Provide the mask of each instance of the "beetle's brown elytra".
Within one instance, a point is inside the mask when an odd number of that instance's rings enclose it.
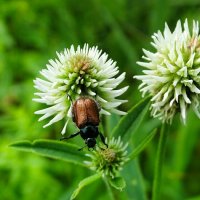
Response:
[[[72,108],[73,121],[74,121],[78,128],[82,128],[88,125],[98,126],[100,121],[99,116],[99,110],[98,105],[95,100],[92,99],[87,97],[82,97],[75,101]]]

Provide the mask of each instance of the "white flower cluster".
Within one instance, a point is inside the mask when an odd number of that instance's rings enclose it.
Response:
[[[79,45],[76,50],[72,44],[71,49],[66,49],[61,53],[57,53],[58,58],[54,60],[49,60],[49,64],[47,64],[46,69],[41,70],[41,74],[44,79],[38,78],[34,79],[35,88],[40,91],[34,94],[39,97],[33,100],[45,104],[49,107],[35,112],[37,114],[44,115],[39,120],[43,120],[49,117],[54,116],[44,127],[46,127],[66,117],[66,122],[62,133],[64,133],[66,128],[67,122],[71,114],[72,103],[81,96],[89,96],[97,100],[101,107],[100,113],[109,115],[111,112],[123,115],[125,113],[115,108],[127,100],[120,100],[116,98],[125,92],[128,87],[124,87],[120,89],[115,88],[125,79],[125,73],[123,73],[119,76],[115,77],[119,71],[117,66],[116,68],[116,63],[112,59],[108,59],[108,55],[100,50],[96,47],[89,48],[88,44],[85,44],[82,50]]]
[[[146,60],[142,62],[137,63],[147,69],[143,71],[144,75],[135,76],[135,78],[143,81],[139,88],[143,95],[149,93],[152,97],[152,103],[151,107],[152,115],[159,118],[165,122],[171,122],[174,116],[177,112],[181,112],[181,116],[184,123],[186,119],[186,110],[191,106],[200,119],[200,45],[199,26],[198,22],[193,21],[193,28],[192,33],[190,33],[187,20],[186,19],[182,29],[181,21],[178,21],[174,32],[171,32],[167,24],[165,24],[164,34],[159,31],[152,36],[153,40],[152,45],[156,50],[154,53],[143,49],[145,56],[142,57]]]

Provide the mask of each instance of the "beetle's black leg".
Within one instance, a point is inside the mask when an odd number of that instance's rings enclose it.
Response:
[[[81,148],[77,150],[80,151],[84,149],[87,145],[86,145]]]
[[[72,134],[67,137],[63,137],[59,139],[61,140],[65,140],[75,137],[81,133],[79,132]]]
[[[106,147],[108,148],[108,146],[105,141],[105,138],[102,133],[99,132],[99,133],[101,140]]]
[[[106,150],[105,149],[101,147],[97,144],[98,148],[102,150]],[[94,150],[94,149],[93,148],[93,150]]]

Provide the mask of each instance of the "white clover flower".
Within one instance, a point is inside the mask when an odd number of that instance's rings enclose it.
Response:
[[[104,175],[109,176],[113,178],[117,176],[118,176],[119,171],[122,170],[123,165],[129,160],[127,156],[127,152],[126,149],[128,145],[128,143],[127,143],[124,145],[119,136],[118,139],[113,138],[109,141],[108,142],[106,137],[106,143],[108,144],[108,148],[104,149],[97,147],[95,151],[91,152],[91,154],[87,154],[87,156],[91,158],[91,161],[85,161],[85,165],[86,164],[93,170],[103,174]]]
[[[40,72],[44,79],[38,78],[34,79],[35,88],[40,91],[34,94],[40,98],[36,98],[33,100],[45,104],[49,107],[35,112],[35,114],[39,114],[44,115],[38,120],[40,121],[52,116],[55,116],[43,127],[46,127],[66,117],[66,122],[62,132],[63,134],[66,128],[67,122],[71,114],[72,102],[79,98],[81,96],[89,96],[97,100],[101,107],[100,113],[109,115],[111,112],[123,115],[125,113],[115,108],[127,100],[120,100],[116,98],[125,92],[128,87],[124,87],[121,89],[115,89],[125,78],[125,73],[123,73],[119,76],[115,77],[119,71],[116,63],[112,59],[108,59],[108,55],[100,50],[96,47],[89,48],[88,44],[85,44],[82,50],[79,45],[76,50],[72,44],[71,49],[65,49],[64,52],[57,53],[58,58],[54,60],[49,60],[49,64],[46,65],[48,69],[44,69]]]
[[[139,88],[143,95],[149,93],[152,97],[151,102],[152,100],[151,110],[152,115],[159,118],[165,122],[171,122],[174,116],[177,112],[181,112],[181,116],[184,123],[186,119],[186,110],[191,106],[200,119],[200,47],[199,24],[198,22],[193,21],[193,28],[192,33],[190,33],[187,20],[186,19],[182,29],[181,23],[179,20],[173,33],[171,31],[166,23],[163,35],[160,31],[159,31],[152,36],[153,40],[152,45],[156,50],[154,53],[143,49],[145,62],[139,62],[137,63],[147,69],[142,72],[146,75],[139,75],[134,77],[142,81],[142,83]]]

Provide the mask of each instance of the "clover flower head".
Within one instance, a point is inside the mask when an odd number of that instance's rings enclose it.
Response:
[[[116,177],[122,168],[124,164],[124,163],[128,161],[126,147],[127,149],[128,144],[126,144],[124,145],[120,137],[118,139],[112,138],[108,143],[108,148],[104,149],[97,147],[95,151],[94,150],[91,154],[87,154],[91,159],[91,161],[85,161],[85,162],[91,169],[100,173],[102,173],[102,175],[109,176],[112,178]],[[106,139],[106,144],[107,142],[107,137]]]
[[[152,45],[155,49],[155,52],[151,52],[143,49],[145,56],[143,56],[145,62],[138,62],[138,64],[147,69],[143,70],[144,75],[135,76],[135,78],[141,80],[142,84],[138,87],[144,96],[147,92],[152,96],[151,113],[154,117],[158,117],[164,122],[171,122],[174,116],[177,112],[181,112],[181,117],[184,123],[185,122],[187,109],[191,106],[200,119],[200,47],[199,24],[197,21],[193,21],[193,27],[192,32],[190,32],[187,19],[186,19],[182,28],[181,21],[178,21],[175,29],[172,33],[166,23],[163,35],[160,31],[152,35],[153,40]]]
[[[65,133],[68,119],[71,117],[71,110],[73,102],[81,96],[88,96],[93,98],[100,104],[101,108],[100,113],[109,115],[111,112],[123,115],[125,113],[115,108],[126,101],[117,99],[117,97],[124,93],[128,87],[124,87],[120,89],[115,88],[125,79],[125,72],[116,77],[119,71],[116,63],[112,59],[108,59],[108,55],[100,50],[96,47],[89,48],[88,44],[85,44],[83,48],[77,47],[76,50],[72,44],[71,49],[66,49],[62,52],[57,54],[58,58],[54,60],[50,60],[45,69],[41,70],[41,74],[44,78],[37,78],[34,80],[35,88],[40,91],[34,94],[39,97],[34,99],[36,101],[47,105],[49,107],[35,112],[37,114],[43,115],[38,121],[54,116],[44,127],[46,127],[56,122],[65,118],[66,122],[62,132]]]

